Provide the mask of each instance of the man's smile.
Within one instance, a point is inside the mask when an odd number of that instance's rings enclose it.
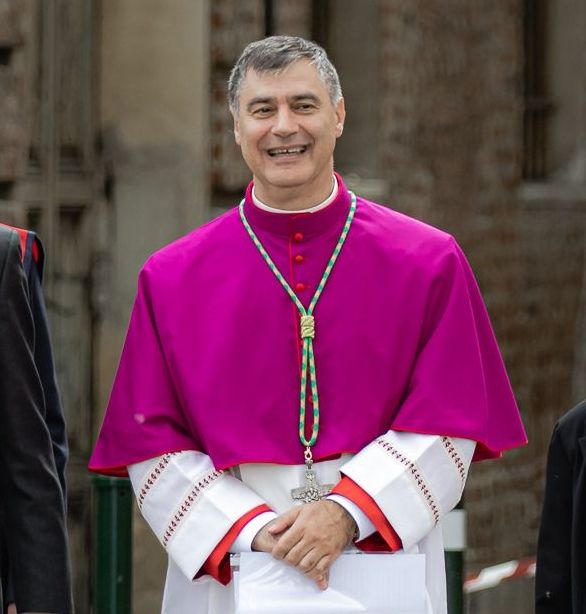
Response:
[[[270,148],[266,150],[269,156],[274,157],[289,157],[302,154],[306,152],[308,148],[308,145],[295,145],[297,146],[278,147]]]

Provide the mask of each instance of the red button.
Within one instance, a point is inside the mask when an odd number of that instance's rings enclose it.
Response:
[[[299,292],[305,290],[306,286],[304,283],[300,282],[295,285],[295,290]]]
[[[297,254],[294,259],[296,263],[302,263],[304,260],[304,256],[300,254]]]
[[[301,242],[304,238],[304,237],[303,233],[299,232],[298,232],[293,235],[293,237],[294,241],[299,242]]]

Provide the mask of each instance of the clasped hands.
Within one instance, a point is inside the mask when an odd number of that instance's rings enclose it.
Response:
[[[349,513],[335,501],[326,499],[316,502],[294,507],[267,524],[256,535],[252,543],[252,550],[271,553],[275,558],[283,561],[295,567],[308,578],[314,581],[320,589],[324,590],[328,587],[329,573],[332,564],[354,538],[356,531],[356,523]]]

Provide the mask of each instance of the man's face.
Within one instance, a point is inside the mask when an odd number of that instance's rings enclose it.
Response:
[[[333,106],[326,86],[313,66],[305,60],[295,62],[279,72],[258,73],[251,70],[247,72],[241,87],[238,112],[234,117],[234,127],[236,142],[241,148],[242,154],[253,175],[257,196],[262,200],[279,205],[286,204],[288,198],[307,201],[307,205],[314,204],[314,199],[327,196],[331,187],[333,167],[333,153],[336,140],[342,133],[345,114],[343,99]]]

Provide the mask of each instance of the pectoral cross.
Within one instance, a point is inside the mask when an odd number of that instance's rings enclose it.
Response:
[[[322,499],[330,493],[333,488],[334,484],[325,484],[319,485],[315,471],[312,469],[313,461],[310,448],[308,447],[305,452],[305,462],[306,466],[305,477],[306,482],[305,486],[298,487],[291,490],[291,496],[294,501],[299,501],[303,503],[307,503],[316,502]]]

